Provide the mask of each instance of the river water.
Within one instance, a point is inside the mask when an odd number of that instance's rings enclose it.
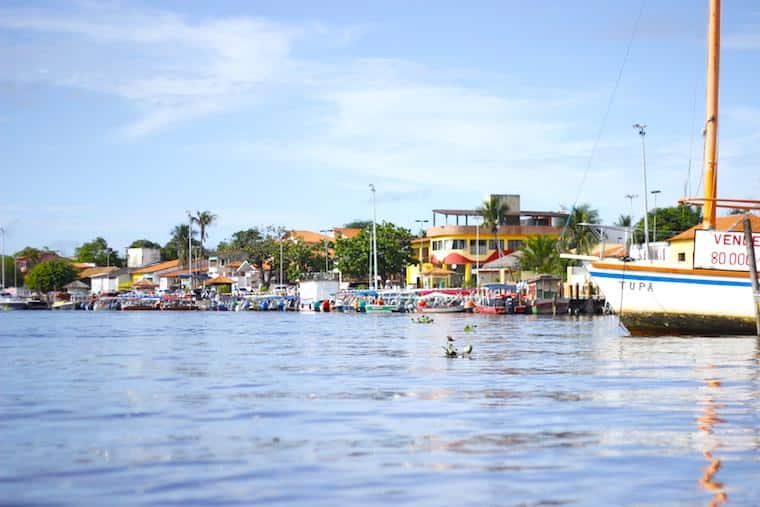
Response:
[[[407,316],[296,313],[48,312],[0,312],[0,505],[433,505],[720,505],[759,505],[760,499],[760,348],[756,338],[634,338],[622,336],[615,317],[588,319],[454,315],[436,315],[434,324],[416,324]],[[446,358],[441,348],[449,334],[457,347],[474,346],[471,358]],[[463,332],[466,324],[476,324],[475,333]]]

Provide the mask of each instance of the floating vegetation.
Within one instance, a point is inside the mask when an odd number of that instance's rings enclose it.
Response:
[[[444,350],[446,357],[453,358],[461,358],[470,357],[473,350],[473,345],[467,345],[461,352],[455,348],[453,341],[455,341],[453,337],[447,335],[447,346],[441,346]]]
[[[411,320],[416,323],[423,324],[429,324],[434,322],[434,319],[426,315],[423,315],[416,319],[412,318]]]
[[[465,324],[464,331],[467,332],[475,332],[477,325],[475,324],[467,324],[466,326]]]

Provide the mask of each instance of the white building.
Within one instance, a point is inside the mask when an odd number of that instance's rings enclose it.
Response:
[[[127,267],[132,268],[139,268],[160,262],[160,250],[155,248],[128,248],[127,253]]]

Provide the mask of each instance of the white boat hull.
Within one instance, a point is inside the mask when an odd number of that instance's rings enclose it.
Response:
[[[755,304],[748,273],[684,269],[662,266],[642,262],[630,263],[604,260],[586,265],[589,273],[604,295],[612,311],[619,315],[621,321],[632,334],[691,334],[700,335],[755,334]]]

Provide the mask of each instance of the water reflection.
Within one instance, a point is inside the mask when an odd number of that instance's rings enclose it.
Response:
[[[706,396],[703,402],[703,413],[697,419],[698,428],[705,438],[705,445],[703,449],[703,455],[708,462],[702,471],[702,475],[699,481],[699,486],[715,495],[708,504],[709,507],[716,507],[726,502],[728,498],[724,484],[716,479],[715,475],[721,470],[722,460],[715,456],[714,452],[721,447],[721,442],[715,435],[715,426],[726,422],[718,416],[718,410],[720,406],[715,400],[719,394],[718,390],[722,385],[719,379],[712,377],[703,379],[707,389]],[[709,365],[707,369],[713,369],[714,365]]]

